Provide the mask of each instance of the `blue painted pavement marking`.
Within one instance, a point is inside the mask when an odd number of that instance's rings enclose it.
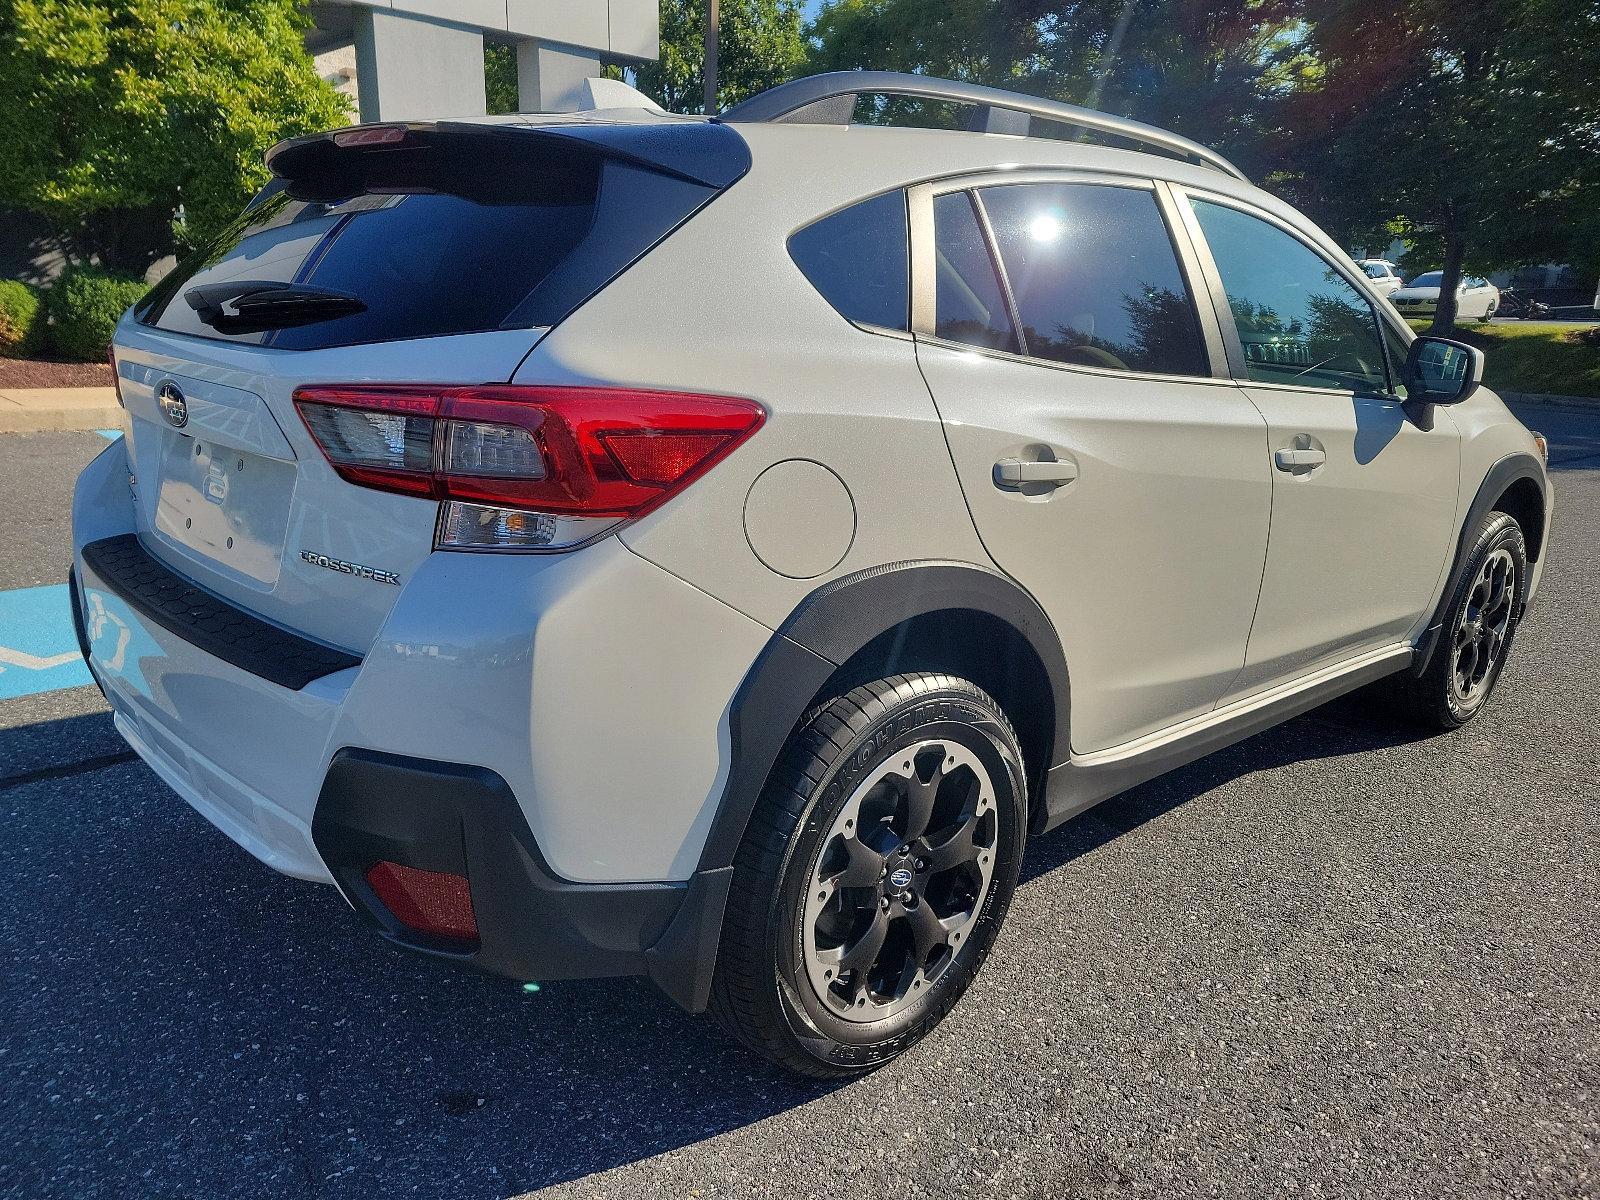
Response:
[[[101,429],[94,431],[99,435],[108,440],[115,440],[123,436],[122,430],[118,429]]]
[[[0,700],[91,684],[89,671],[79,654],[72,624],[70,592],[65,583],[0,592]]]

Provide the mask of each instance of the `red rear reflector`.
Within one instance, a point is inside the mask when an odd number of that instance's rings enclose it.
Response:
[[[716,452],[727,438],[723,434],[665,434],[609,433],[600,435],[601,441],[630,480],[647,486],[668,487]]]
[[[402,924],[415,931],[458,940],[475,940],[478,934],[468,880],[460,875],[418,869],[387,861],[381,861],[369,870],[365,879],[389,912]]]
[[[766,414],[759,404],[741,398],[611,388],[490,386],[471,388],[406,385],[338,385],[300,388],[293,397],[306,426],[337,473],[350,482],[380,490],[565,516],[634,519],[653,509],[709,471],[760,427]]]

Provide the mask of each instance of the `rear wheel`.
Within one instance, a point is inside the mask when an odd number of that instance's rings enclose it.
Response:
[[[1026,785],[1017,738],[999,705],[973,683],[953,676],[917,672],[861,686],[817,709],[794,735],[759,802],[736,860],[711,1005],[718,1020],[747,1047],[792,1070],[817,1077],[839,1077],[872,1068],[903,1052],[936,1026],[965,991],[994,940],[1015,886],[1025,832]]]
[[[1495,687],[1506,662],[1521,614],[1528,571],[1523,533],[1514,518],[1502,512],[1491,512],[1481,519],[1466,566],[1446,609],[1440,637],[1426,670],[1419,676],[1405,676],[1398,682],[1399,698],[1410,715],[1427,726],[1449,730],[1462,726],[1480,710]]]

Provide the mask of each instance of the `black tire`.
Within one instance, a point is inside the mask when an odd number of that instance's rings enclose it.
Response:
[[[814,710],[791,737],[763,792],[737,855],[712,991],[711,1011],[722,1026],[747,1048],[796,1073],[821,1078],[845,1077],[878,1067],[912,1046],[937,1025],[964,993],[995,940],[1015,888],[1027,827],[1027,788],[1022,754],[1010,722],[998,704],[978,686],[956,676],[925,672],[897,676],[860,686]],[[985,800],[985,845],[994,862],[985,890],[973,896],[964,940],[946,950],[926,988],[900,1002],[907,1007],[881,1019],[842,1019],[817,991],[805,959],[806,911],[825,851],[838,844],[835,825],[852,801],[866,811],[857,791],[903,751],[932,741],[957,743],[953,750],[979,762],[993,788],[991,817]],[[901,837],[887,816],[873,826],[887,828],[890,842]]]
[[[1512,516],[1496,510],[1483,516],[1468,547],[1467,563],[1443,611],[1441,632],[1427,667],[1420,675],[1405,674],[1396,679],[1393,694],[1405,714],[1422,726],[1437,730],[1456,730],[1471,720],[1482,708],[1494,690],[1509,655],[1525,602],[1528,572],[1525,542],[1520,526]],[[1491,559],[1498,563],[1502,554],[1509,557],[1511,573],[1509,603],[1505,633],[1491,646],[1480,647],[1488,665],[1480,672],[1473,655],[1475,686],[1464,691],[1461,682],[1465,654],[1458,654],[1458,647],[1470,640],[1473,611],[1483,617],[1481,596],[1485,570]]]

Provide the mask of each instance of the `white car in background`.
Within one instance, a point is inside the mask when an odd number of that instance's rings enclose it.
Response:
[[[1394,263],[1383,259],[1361,259],[1356,262],[1367,277],[1370,286],[1380,295],[1387,296],[1403,287],[1403,281],[1396,268]]]
[[[1401,315],[1410,318],[1433,317],[1438,304],[1443,272],[1433,271],[1416,276],[1403,287],[1390,293],[1388,298]],[[1463,276],[1458,287],[1457,300],[1457,319],[1486,321],[1494,316],[1500,305],[1500,292],[1494,285],[1482,277]]]

